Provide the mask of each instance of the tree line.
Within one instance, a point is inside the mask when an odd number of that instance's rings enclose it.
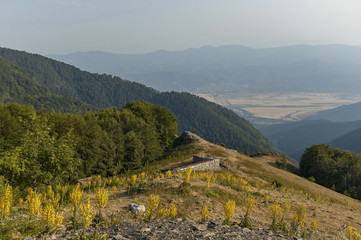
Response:
[[[39,187],[51,184],[64,183],[95,174],[106,176],[144,166],[159,159],[170,150],[177,132],[177,119],[170,111],[160,106],[143,101],[132,101],[122,108],[110,108],[95,112],[87,112],[81,115],[50,112],[43,110],[35,111],[33,107],[16,104],[0,104],[0,173],[10,184],[22,188],[29,187]]]
[[[313,177],[317,183],[329,188],[331,188],[339,192],[347,194],[354,198],[361,199],[361,154],[356,154],[346,150],[341,150],[337,148],[333,148],[325,144],[321,144],[319,145],[314,145],[306,149],[301,159],[300,166],[300,172],[303,177],[309,178]]]

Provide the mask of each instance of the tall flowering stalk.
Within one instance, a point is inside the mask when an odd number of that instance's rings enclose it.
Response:
[[[0,199],[0,213],[4,216],[2,217],[6,218],[9,216],[11,208],[12,202],[13,197],[12,188],[10,185],[6,185],[4,194]]]
[[[83,192],[80,188],[80,184],[77,184],[76,188],[74,188],[72,192],[70,194],[70,202],[73,208],[73,217],[75,217],[77,209],[81,201],[81,200],[83,193]]]
[[[42,196],[32,189],[30,189],[30,191],[26,198],[27,208],[29,212],[30,218],[32,217],[36,217],[41,213],[42,209],[41,203],[42,205],[41,198]]]
[[[192,171],[192,170],[191,166],[188,166],[185,176],[185,180],[184,181],[187,185],[189,182],[190,178]]]
[[[101,209],[104,208],[108,201],[108,191],[104,188],[99,188],[96,194],[95,204],[98,208],[99,210],[99,214],[101,214]]]
[[[84,203],[80,205],[80,209],[81,215],[83,225],[83,229],[85,232],[85,229],[89,227],[92,222],[93,214],[92,208],[90,204],[90,201],[88,200],[87,204]]]
[[[231,224],[233,216],[235,211],[235,207],[236,205],[234,200],[228,200],[228,201],[224,207],[224,215],[225,217],[224,224],[228,225]]]

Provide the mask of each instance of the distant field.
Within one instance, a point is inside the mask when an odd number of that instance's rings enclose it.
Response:
[[[332,93],[305,93],[301,92],[295,93],[290,93],[277,92],[273,93],[245,94],[236,95],[234,94],[230,95],[198,94],[197,95],[227,107],[234,109],[242,109],[247,111],[255,117],[258,117],[274,119],[295,120],[299,120],[312,113],[323,110],[330,109],[343,105],[351,104],[357,102],[361,102],[361,95],[355,95]]]

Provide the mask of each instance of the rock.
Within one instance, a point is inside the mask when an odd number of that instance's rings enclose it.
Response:
[[[142,211],[144,214],[145,210],[145,206],[143,205],[139,205],[132,203],[129,205],[131,211],[137,214],[138,214]]]
[[[128,240],[128,238],[126,238],[119,234],[117,234],[117,235],[113,237],[113,239],[120,240]]]
[[[203,224],[196,224],[198,225],[193,225],[193,227],[194,229],[199,231],[203,231],[207,230],[207,225]]]
[[[145,232],[151,232],[151,229],[149,228],[143,228],[139,231],[142,232],[144,233]]]

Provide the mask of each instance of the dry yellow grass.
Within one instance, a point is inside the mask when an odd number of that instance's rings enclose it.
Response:
[[[150,189],[146,192],[128,196],[127,190],[119,188],[115,191],[111,191],[108,203],[102,212],[107,216],[116,215],[123,221],[136,221],[140,219],[134,214],[129,211],[129,204],[134,203],[146,205],[150,194],[159,195],[159,208],[167,208],[172,201],[177,208],[177,217],[200,221],[203,208],[206,204],[209,211],[208,220],[222,223],[224,219],[223,205],[229,200],[235,200],[236,205],[234,221],[239,223],[245,213],[244,202],[249,193],[253,196],[255,205],[249,217],[253,227],[269,228],[272,222],[271,207],[273,203],[290,204],[291,210],[285,217],[285,221],[288,226],[293,220],[293,216],[297,206],[301,205],[306,208],[306,218],[305,225],[306,229],[312,229],[312,220],[317,219],[318,232],[326,236],[332,236],[348,226],[352,226],[355,231],[361,231],[361,206],[360,202],[309,181],[286,171],[274,167],[278,156],[268,156],[253,158],[243,155],[234,150],[227,149],[202,140],[188,147],[195,150],[177,161],[161,167],[165,170],[170,166],[176,166],[192,160],[192,154],[211,155],[227,163],[231,168],[220,170],[221,173],[231,173],[235,177],[242,177],[252,184],[249,191],[216,182],[212,182],[208,191],[206,176],[203,180],[191,178],[192,193],[187,196],[176,194],[177,188],[185,179],[174,176],[148,182]],[[272,189],[272,181],[275,177],[284,183],[285,188]],[[95,193],[86,194],[93,204],[95,200]],[[264,187],[256,183],[264,181]],[[269,196],[269,200],[265,202],[265,196]]]

